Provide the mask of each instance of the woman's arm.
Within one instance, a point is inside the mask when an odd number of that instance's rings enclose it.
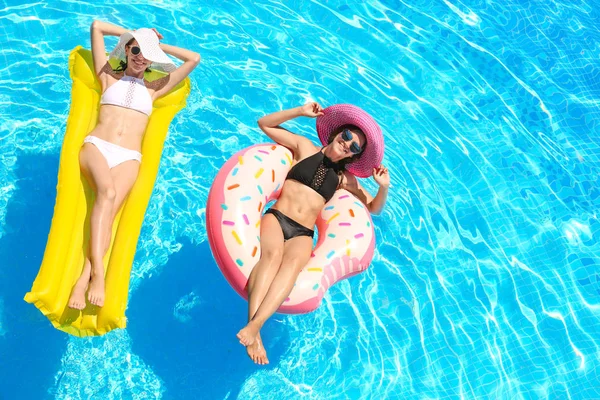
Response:
[[[277,143],[290,149],[295,155],[299,153],[299,148],[302,142],[306,142],[311,143],[308,139],[293,133],[279,125],[285,122],[301,116],[312,117],[323,115],[322,107],[317,102],[308,103],[303,106],[277,112],[265,116],[258,120],[258,124],[261,130],[271,139]]]
[[[388,191],[388,187],[380,186],[376,196],[367,206],[371,214],[378,215],[382,212],[387,200]]]
[[[127,31],[126,29],[103,21],[94,20],[90,28],[92,53],[94,69],[98,78],[107,62],[106,52],[104,40],[104,35],[119,36]]]
[[[170,73],[168,79],[166,79],[166,83],[156,90],[153,96],[155,98],[163,96],[187,77],[196,67],[200,63],[201,57],[198,53],[189,50],[166,44],[160,43],[160,47],[164,52],[185,62],[174,71]],[[163,36],[156,32],[160,39]]]
[[[378,215],[382,212],[387,200],[389,185],[389,174],[387,169],[383,165],[373,169],[373,178],[379,185],[379,189],[375,197],[374,197],[360,184],[355,176],[350,173],[345,173],[342,181],[341,188],[347,190],[356,196],[367,208],[371,214]]]

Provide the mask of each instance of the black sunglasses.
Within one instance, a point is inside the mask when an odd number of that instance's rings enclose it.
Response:
[[[141,51],[140,47],[136,46],[132,46],[131,48],[130,46],[131,53],[134,55],[138,55]]]
[[[361,153],[361,147],[354,141],[353,140],[351,144],[349,147],[350,151],[354,154],[358,154]],[[342,139],[345,141],[349,141],[353,139],[352,133],[347,129],[342,130]]]

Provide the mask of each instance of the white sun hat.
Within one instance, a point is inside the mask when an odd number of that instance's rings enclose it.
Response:
[[[159,46],[159,40],[157,35],[152,29],[146,28],[141,28],[136,30],[127,32],[121,35],[118,44],[112,51],[108,57],[126,61],[125,45],[132,39],[135,39],[138,43],[142,54],[148,61],[149,59],[152,63],[149,68],[160,70],[166,72],[173,72],[177,67],[164,51]]]

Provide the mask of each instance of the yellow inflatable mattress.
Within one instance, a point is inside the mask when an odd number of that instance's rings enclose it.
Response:
[[[184,107],[190,91],[189,77],[166,95],[155,101],[142,146],[143,162],[136,182],[121,211],[115,219],[111,245],[104,259],[106,284],[106,297],[104,306],[100,308],[89,304],[83,311],[71,309],[67,305],[73,287],[82,271],[90,234],[89,224],[94,194],[80,170],[79,163],[79,151],[86,136],[96,125],[102,88],[94,72],[91,52],[79,46],[71,52],[69,59],[69,70],[73,83],[71,95],[71,106],[60,158],[56,202],[48,240],[41,266],[30,292],[25,295],[25,301],[34,304],[50,321],[55,327],[70,334],[81,337],[104,334],[115,328],[126,328],[125,311],[127,304],[130,275],[137,244],[146,209],[153,189],[168,128],[176,113]],[[146,74],[146,79],[152,81],[165,75],[157,70]]]

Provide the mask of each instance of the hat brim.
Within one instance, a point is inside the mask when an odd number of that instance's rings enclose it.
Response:
[[[317,132],[323,145],[327,145],[331,134],[344,125],[354,125],[363,131],[366,137],[367,144],[364,151],[359,158],[346,166],[346,170],[358,177],[364,178],[372,176],[373,168],[377,167],[382,163],[385,148],[383,135],[381,129],[375,120],[367,113],[359,107],[349,104],[339,104],[328,107],[323,110],[324,115],[317,118],[316,125]]]
[[[174,71],[177,67],[169,57],[160,47],[158,39],[153,31],[147,28],[143,28],[135,31],[129,31],[121,35],[118,43],[114,49],[110,53],[109,58],[126,61],[126,57],[125,46],[131,39],[135,39],[138,43],[142,54],[147,60],[151,61],[150,69],[160,70],[169,73]],[[153,35],[157,38],[154,38],[150,35]]]

